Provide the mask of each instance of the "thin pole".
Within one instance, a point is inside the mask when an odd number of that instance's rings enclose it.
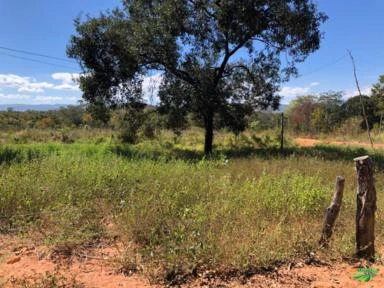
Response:
[[[363,116],[366,124],[367,132],[368,136],[371,146],[372,150],[374,148],[373,143],[370,132],[369,125],[366,113],[365,107],[363,101],[361,90],[359,84],[357,76],[356,67],[354,58],[352,55],[351,51],[348,51],[349,54],[353,65],[354,71],[354,76],[356,84],[360,97],[360,103],[362,107]]]
[[[281,113],[281,136],[280,151],[283,152],[284,146],[284,113]]]

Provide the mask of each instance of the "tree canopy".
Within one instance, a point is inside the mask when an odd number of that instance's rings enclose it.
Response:
[[[314,2],[310,0],[247,0],[243,1],[225,0],[124,0],[121,7],[96,17],[75,20],[77,34],[72,36],[67,51],[68,55],[78,60],[83,67],[84,73],[80,80],[80,86],[83,91],[83,98],[101,111],[108,108],[142,101],[141,84],[143,77],[154,70],[163,72],[163,82],[161,86],[160,100],[165,111],[191,111],[196,113],[203,119],[205,130],[205,153],[211,153],[213,140],[213,118],[216,113],[231,114],[236,104],[242,104],[254,108],[278,107],[280,98],[277,93],[279,84],[297,73],[295,64],[304,60],[311,53],[319,48],[321,38],[320,25],[326,20],[326,16],[318,10]],[[235,113],[237,117],[242,117],[241,113]]]

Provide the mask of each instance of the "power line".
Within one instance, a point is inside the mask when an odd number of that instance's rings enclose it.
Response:
[[[30,58],[14,55],[2,52],[0,52],[0,55],[4,55],[10,57],[23,60],[28,61],[34,62],[47,65],[59,67],[69,69],[76,71],[80,70],[73,67],[70,67],[65,65],[57,64],[43,61]]]
[[[0,46],[0,49],[14,52],[19,53],[35,56],[47,58],[56,60],[61,61],[67,62],[69,63],[76,64],[76,62],[72,60],[48,55],[34,52],[23,50],[10,48],[8,47]]]
[[[298,78],[306,77],[307,76],[318,72],[327,68],[335,65],[348,57],[348,55],[345,55],[333,61],[318,68],[310,71],[299,76]]]

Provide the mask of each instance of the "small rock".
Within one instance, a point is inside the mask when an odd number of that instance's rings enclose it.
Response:
[[[14,257],[10,259],[5,263],[9,264],[14,264],[20,261],[21,259],[21,257],[17,257],[19,256],[15,257]]]
[[[44,252],[36,252],[36,254],[38,258],[39,261],[43,260],[46,256],[46,253]]]

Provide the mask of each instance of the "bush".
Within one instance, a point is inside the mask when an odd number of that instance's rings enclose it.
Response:
[[[150,109],[144,111],[142,126],[140,128],[140,133],[142,138],[151,140],[155,139],[160,135],[161,129],[163,126],[163,121],[162,117],[158,114],[156,110]]]
[[[138,141],[138,132],[142,125],[144,117],[143,116],[143,112],[138,110],[134,108],[127,108],[127,109],[115,111],[112,117],[111,121],[113,126],[118,132],[118,138],[124,143],[128,143],[133,144]]]

